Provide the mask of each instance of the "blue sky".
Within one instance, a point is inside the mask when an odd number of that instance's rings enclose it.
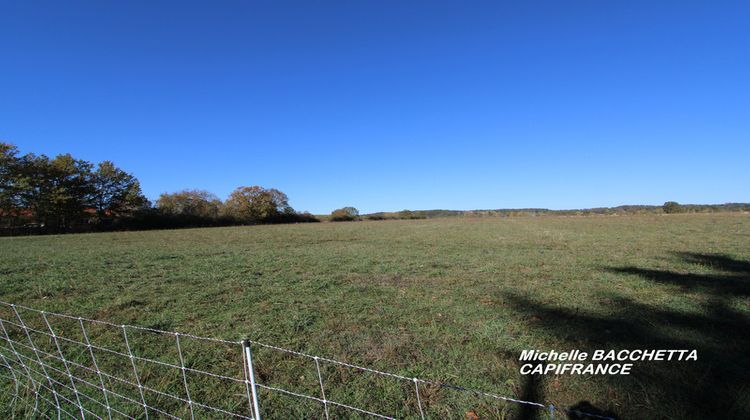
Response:
[[[25,151],[53,155],[66,152],[93,162],[109,159],[138,177],[148,198],[185,188],[207,189],[224,198],[239,185],[273,186],[287,193],[294,208],[321,214],[350,204],[364,212],[440,208],[459,209],[529,207],[578,208],[627,204],[748,202],[750,196],[750,2],[666,1],[532,1],[528,2],[280,1],[25,1],[0,3],[0,137]]]

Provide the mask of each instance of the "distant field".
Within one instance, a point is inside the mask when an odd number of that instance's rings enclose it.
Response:
[[[227,339],[248,337],[288,348],[402,374],[568,407],[584,400],[624,418],[750,418],[750,238],[750,217],[746,214],[699,214],[658,216],[490,218],[308,224],[5,238],[0,238],[0,298],[5,301],[53,311]],[[637,362],[630,376],[568,376],[522,377],[518,372],[521,349],[567,349],[698,348],[699,362]],[[512,404],[446,401],[427,392],[424,397],[434,416],[462,418],[472,409],[483,418],[520,417],[527,415]],[[321,416],[317,407],[291,407],[294,401],[273,400],[267,414],[272,418]],[[301,378],[286,367],[268,362],[258,368],[282,382],[293,383]],[[368,404],[379,395],[364,384],[343,389],[350,401]],[[223,392],[205,388],[206,394]]]

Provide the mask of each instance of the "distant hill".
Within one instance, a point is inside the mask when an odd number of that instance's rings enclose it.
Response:
[[[491,216],[500,217],[527,216],[560,215],[578,216],[595,215],[640,214],[659,214],[667,212],[680,213],[744,212],[750,212],[750,203],[726,203],[724,204],[679,204],[665,212],[665,206],[645,205],[623,205],[615,207],[605,207],[584,209],[554,210],[539,208],[502,209],[468,210],[447,210],[443,209],[427,210],[404,210],[397,212],[379,212],[361,215],[361,219],[370,220],[411,219],[421,219],[445,217],[487,217]]]

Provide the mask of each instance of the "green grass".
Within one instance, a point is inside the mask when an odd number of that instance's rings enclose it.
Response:
[[[0,238],[0,295],[2,300],[51,311],[234,340],[243,337],[379,369],[566,407],[585,401],[624,418],[750,418],[750,230],[750,217],[744,213],[658,216],[493,218],[310,224],[5,238]],[[521,349],[697,348],[699,362],[639,362],[629,376],[560,376],[528,377],[518,374]],[[330,398],[400,416],[415,416],[415,403],[396,398],[406,391],[397,384],[329,366],[324,368]],[[521,417],[528,415],[513,404],[456,396],[449,391],[425,388],[423,400],[434,418],[462,418],[472,410],[484,418]],[[318,396],[317,379],[309,364],[258,350],[257,367],[261,381]],[[267,418],[321,417],[318,405],[261,393]],[[187,356],[192,366],[230,366],[235,349],[207,350],[196,344]],[[206,381],[195,389],[202,399],[215,400],[232,391]],[[180,378],[163,379],[155,369],[148,377],[179,393]],[[158,348],[155,336],[134,337],[141,353]],[[102,343],[116,345],[116,333],[101,329]],[[148,356],[174,358],[168,350]],[[9,401],[7,386],[0,404]],[[58,326],[72,332],[75,326]]]

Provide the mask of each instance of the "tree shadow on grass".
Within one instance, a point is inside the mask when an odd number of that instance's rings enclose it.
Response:
[[[575,308],[552,306],[513,294],[506,296],[514,308],[525,317],[539,319],[536,324],[572,348],[593,349],[697,349],[699,361],[650,361],[634,362],[631,374],[600,377],[617,396],[615,402],[606,402],[611,410],[616,402],[618,412],[625,418],[750,418],[750,404],[747,397],[750,393],[750,317],[735,299],[750,296],[750,263],[723,255],[683,253],[677,255],[686,262],[703,266],[701,273],[668,271],[628,266],[607,268],[608,272],[639,277],[655,283],[674,287],[674,293],[686,295],[699,305],[700,310],[681,310],[645,304],[623,296],[609,296],[605,313],[580,312]]]

